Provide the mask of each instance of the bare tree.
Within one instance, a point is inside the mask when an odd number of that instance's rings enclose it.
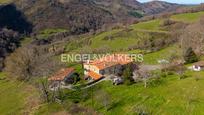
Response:
[[[29,78],[31,73],[31,63],[33,60],[34,56],[32,52],[33,51],[28,49],[22,48],[20,48],[17,50],[6,59],[5,63],[6,69],[5,67],[5,71],[10,75],[8,76],[17,77],[18,80],[24,80]]]
[[[49,99],[50,96],[48,84],[47,80],[43,79],[40,79],[39,82],[39,88],[41,92],[42,96],[42,99],[47,102],[50,102],[50,97]]]
[[[135,79],[133,80],[139,81],[143,81],[144,83],[144,87],[146,88],[147,87],[147,83],[149,79],[151,76],[150,72],[146,69],[142,68],[144,69],[141,69],[135,72],[134,75],[136,77],[132,77]]]
[[[204,17],[202,17],[201,20],[194,24],[189,25],[183,32],[182,36],[180,38],[180,42],[183,50],[184,48],[184,50],[190,47],[192,47],[195,52],[200,55],[200,54],[204,54],[204,32],[203,34],[204,28],[203,26],[204,22]]]
[[[32,46],[28,46],[30,47],[23,47],[18,49],[6,59],[5,64],[5,70],[11,77],[15,77],[19,80],[27,80],[32,77],[38,77],[47,76],[51,74],[64,65],[58,61],[57,61],[52,58],[53,56],[53,55],[44,51],[44,48]]]
[[[179,75],[179,79],[183,79],[181,78],[183,77],[186,70],[185,66],[181,65],[179,66],[177,66],[175,70],[178,75]]]
[[[95,96],[97,101],[98,101],[104,106],[106,110],[108,110],[110,105],[111,105],[111,97],[107,92],[103,90],[100,90],[96,92],[96,96]]]

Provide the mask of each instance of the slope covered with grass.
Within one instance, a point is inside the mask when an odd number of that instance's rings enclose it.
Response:
[[[92,43],[91,44],[91,48],[100,48],[105,47],[109,48],[113,50],[121,49],[137,43],[138,39],[137,34],[136,34],[132,32],[126,32],[122,30],[111,30],[113,31],[105,32],[96,36],[91,39]]]
[[[156,31],[160,32],[161,30],[160,25],[161,25],[163,21],[159,19],[155,19],[157,20],[153,20],[145,22],[141,22],[137,24],[131,25],[130,27],[135,30],[151,31],[155,32],[154,31],[158,32]]]
[[[167,47],[158,51],[150,53],[144,55],[144,63],[147,64],[159,64],[158,61],[159,60],[164,60],[162,59],[168,60],[172,55],[177,56],[182,56],[182,54],[181,50],[178,45],[173,45],[168,47]]]
[[[164,31],[163,27],[161,26],[164,20],[160,19],[156,19],[158,20],[152,20],[144,22],[141,22],[137,24],[131,25],[128,27],[121,27],[113,29],[108,30],[86,38],[83,38],[76,40],[69,41],[67,45],[66,46],[66,52],[80,52],[85,50],[91,52],[119,52],[126,52],[132,50],[138,50],[138,48],[149,49],[153,48],[154,46],[160,48],[158,47],[163,47],[162,45],[170,44],[167,42],[171,41],[170,34],[168,31]]]
[[[0,4],[5,4],[11,2],[13,0],[0,0]]]
[[[190,13],[179,14],[171,16],[171,20],[172,19],[176,21],[180,21],[188,23],[192,23],[198,21],[202,15],[203,17],[204,15],[204,11],[200,11],[202,12]]]
[[[111,107],[107,112],[102,102],[98,101],[97,98],[92,98],[94,99],[94,103],[90,100],[84,103],[84,105],[89,106],[93,106],[95,110],[99,111],[107,115],[117,114],[118,115],[124,115],[124,113],[130,115],[143,112],[147,114],[151,114],[156,115],[154,114],[171,115],[187,115],[189,114],[194,115],[198,115],[204,114],[203,108],[204,106],[204,89],[203,91],[204,83],[204,77],[197,81],[195,80],[194,76],[185,79],[179,80],[177,75],[170,75],[166,78],[162,78],[157,82],[153,82],[149,84],[148,88],[144,88],[142,83],[127,86],[127,85],[114,86],[109,82],[104,82],[98,85],[104,90],[109,94],[112,101]],[[97,96],[97,95],[94,91],[94,95]],[[203,75],[204,73],[202,72],[200,75]],[[192,72],[191,75],[195,75]]]
[[[35,100],[37,96],[36,94],[36,90],[31,86],[18,81],[12,81],[6,78],[5,74],[1,73],[0,74],[0,113],[3,115],[13,115],[11,114],[19,115],[25,113],[25,114],[30,112],[32,111],[32,107],[36,106],[38,100]]]

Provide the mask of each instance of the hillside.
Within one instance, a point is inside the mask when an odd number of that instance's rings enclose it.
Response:
[[[67,1],[59,0],[52,0],[52,3],[48,0],[35,1],[25,0],[19,0],[14,2],[26,15],[29,20],[35,25],[35,30],[40,30],[48,28],[65,28],[69,30],[74,33],[83,33],[88,32],[102,28],[105,25],[111,25],[116,22],[120,22],[131,23],[131,20],[135,20],[144,16],[149,15],[162,13],[172,11],[180,7],[180,5],[167,3],[165,2],[160,2],[140,3],[134,0],[71,0]],[[164,7],[168,7],[167,9]]]
[[[112,105],[113,107],[108,111],[106,111],[102,104],[103,103],[98,100],[97,99],[97,91],[95,91],[94,96],[94,108],[104,114],[109,115],[116,114],[121,115],[125,113],[132,114],[138,113],[142,112],[148,114],[163,114],[168,115],[177,114],[181,114],[185,115],[190,114],[195,114],[199,115],[203,114],[203,110],[202,109],[204,106],[203,101],[203,97],[204,93],[202,89],[204,86],[203,84],[204,82],[203,78],[198,81],[195,80],[196,73],[192,73],[188,73],[188,74],[194,76],[182,80],[178,80],[178,76],[176,75],[170,75],[166,77],[168,78],[162,78],[159,80],[150,82],[149,86],[150,87],[145,89],[142,84],[139,84],[127,86],[115,86],[117,87],[112,86],[110,82],[105,82],[101,83],[98,87],[102,87],[96,90],[100,89],[106,92],[110,97],[113,102],[116,102]],[[89,100],[82,104],[91,107],[91,100]],[[202,73],[197,73],[198,74],[204,74]]]
[[[141,3],[134,0],[18,0],[11,4],[0,5],[0,69],[4,68],[0,75],[0,114],[51,115],[96,115],[100,114],[109,115],[183,115],[202,115],[204,106],[204,71],[197,72],[188,69],[194,62],[185,63],[183,58],[196,58],[202,61],[204,58],[204,46],[204,38],[203,34],[204,12],[200,10],[191,11],[191,8],[188,12],[164,13],[169,12],[183,6],[164,2],[156,1],[145,3]],[[118,70],[122,73],[114,73],[117,66],[113,65],[106,68],[109,72],[113,72],[110,68],[115,67],[113,73],[104,73],[99,81],[93,79],[89,80],[85,80],[89,75],[83,74],[86,72],[96,71],[96,65],[93,65],[94,70],[90,70],[82,65],[83,61],[76,59],[79,62],[63,62],[63,54],[76,54],[80,59],[80,54],[98,54],[108,54],[111,53],[141,54],[145,57],[143,62],[136,62],[131,66],[123,65],[124,69]],[[65,68],[75,69],[74,79],[67,79],[74,72],[65,73]],[[115,85],[115,77],[122,79],[123,83]],[[49,81],[52,76],[56,78],[56,81]],[[108,64],[96,63],[105,66]],[[74,83],[65,83],[70,80]],[[63,70],[59,74],[57,70]],[[162,16],[155,15],[161,13]],[[198,55],[196,51],[200,51]],[[138,21],[142,17],[142,19]]]
[[[77,34],[80,33],[84,33],[88,32],[92,30],[96,30],[106,23],[112,22],[113,21],[113,17],[111,13],[103,9],[99,8],[89,1],[77,0],[72,0],[68,2],[63,2],[56,0],[55,0],[51,2],[49,0],[45,0],[37,1],[33,2],[29,0],[18,0],[20,1],[16,1],[17,6],[24,12],[28,19],[32,22],[34,26],[34,30],[38,31],[43,29],[50,28],[63,28],[68,29],[73,33]]]
[[[179,21],[187,23],[192,23],[198,21],[200,18],[201,17],[204,15],[204,11],[199,11],[201,12],[189,13],[185,13],[171,16],[171,20],[172,19],[176,21]]]
[[[18,81],[8,79],[4,73],[0,73],[0,88],[1,86],[0,93],[1,91],[0,98],[0,113],[5,115],[12,114],[28,114],[32,112],[34,108],[40,104],[39,101],[40,103],[38,92],[35,87],[26,83],[25,83]],[[23,110],[21,109],[24,108]],[[30,93],[31,92],[33,93]]]
[[[164,13],[174,11],[176,11],[176,9],[180,8],[182,5],[165,2],[159,1],[154,1],[150,2],[144,3],[142,7],[146,15],[151,15],[160,13]]]

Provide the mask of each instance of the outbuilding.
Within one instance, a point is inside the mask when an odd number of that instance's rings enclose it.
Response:
[[[194,63],[192,67],[192,70],[195,71],[200,71],[204,70],[204,61],[201,61]]]

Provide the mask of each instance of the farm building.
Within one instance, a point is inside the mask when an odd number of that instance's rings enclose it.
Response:
[[[114,54],[112,55],[105,56],[99,59],[93,60],[88,60],[88,61],[84,63],[84,73],[85,75],[88,79],[97,80],[109,75],[117,75],[122,74],[123,70],[124,69],[126,65],[130,64],[134,61],[127,55]]]
[[[62,69],[55,74],[47,80],[50,81],[51,81],[53,85],[60,85],[73,84],[75,82],[76,78],[79,79],[79,77],[77,73],[76,74],[74,68],[65,68],[63,69]]]

